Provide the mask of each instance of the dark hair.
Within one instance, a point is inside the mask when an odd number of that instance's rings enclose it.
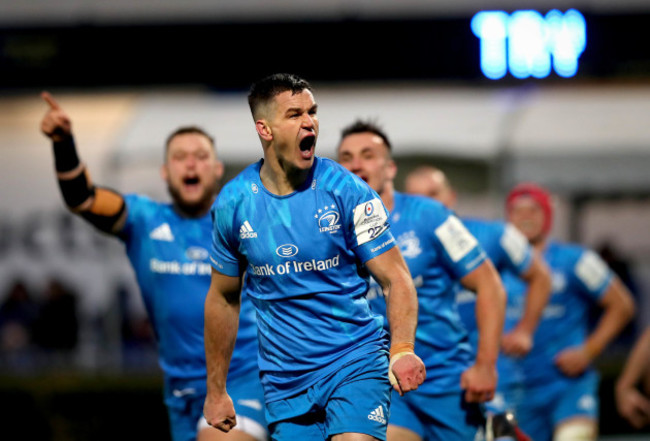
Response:
[[[276,96],[287,91],[291,91],[293,95],[300,93],[304,90],[312,91],[311,85],[305,80],[294,74],[281,73],[277,73],[266,77],[254,83],[251,87],[248,97],[249,106],[254,118],[260,106],[267,103]]]
[[[209,141],[213,149],[216,151],[215,139],[204,130],[197,126],[182,126],[178,128],[167,137],[165,144],[165,158],[169,148],[169,146],[172,140],[177,136],[187,134],[197,134],[206,137]]]
[[[380,137],[390,152],[392,150],[392,146],[386,134],[383,130],[377,123],[370,121],[364,121],[359,119],[347,126],[342,129],[341,134],[341,140],[348,136],[353,134],[364,133],[371,133]]]

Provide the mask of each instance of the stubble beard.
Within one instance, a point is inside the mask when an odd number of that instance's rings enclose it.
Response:
[[[217,194],[217,183],[215,183],[212,191],[207,187],[203,189],[203,193],[197,201],[193,202],[188,202],[184,200],[179,189],[168,183],[168,191],[172,199],[174,205],[181,213],[190,217],[197,217],[206,213],[210,208]]]

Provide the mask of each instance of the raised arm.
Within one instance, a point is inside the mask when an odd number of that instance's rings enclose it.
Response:
[[[466,390],[466,401],[471,402],[484,402],[493,398],[497,382],[496,361],[498,356],[500,340],[504,321],[506,298],[499,274],[490,260],[487,260],[461,279],[462,286],[476,292],[476,319],[479,335],[476,359],[474,365],[464,372],[461,378],[461,387]]]
[[[527,283],[528,289],[526,294],[525,305],[522,317],[514,328],[509,332],[503,336],[501,344],[505,354],[516,356],[523,356],[527,354],[532,347],[533,335],[537,327],[543,311],[549,300],[552,286],[551,275],[550,271],[540,256],[534,252],[532,262],[528,270],[520,277]]]
[[[56,173],[61,193],[67,208],[72,212],[79,215],[99,229],[108,233],[117,234],[122,230],[126,216],[126,206],[122,195],[112,190],[95,186],[92,182],[85,165],[80,160],[77,154],[72,129],[71,119],[48,92],[43,92],[41,96],[49,107],[41,122],[41,131],[52,140]]]
[[[600,302],[603,312],[595,328],[587,338],[582,346],[565,349],[556,356],[555,363],[566,376],[575,376],[580,375],[620,332],[633,317],[635,310],[634,301],[630,293],[617,276],[613,276],[609,285]]]
[[[241,279],[224,275],[212,269],[211,282],[205,303],[205,328],[204,333],[207,371],[207,394],[204,406],[204,415],[208,424],[224,432],[230,431],[236,424],[236,418],[233,403],[226,390],[226,380],[238,330],[239,319]]]
[[[425,367],[421,359],[414,354],[415,333],[418,317],[418,303],[417,296],[409,270],[397,246],[388,251],[367,261],[366,265],[375,279],[381,286],[387,302],[387,315],[390,328],[391,339],[389,377],[394,388],[402,395],[411,390],[415,390],[424,380],[426,376]]]

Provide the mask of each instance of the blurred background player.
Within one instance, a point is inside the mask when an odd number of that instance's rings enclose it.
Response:
[[[628,357],[622,372],[617,380],[615,388],[616,405],[619,413],[636,429],[640,429],[650,424],[650,327],[647,327],[634,345]]]
[[[473,440],[483,420],[478,403],[492,399],[497,380],[496,363],[505,307],[505,297],[498,274],[477,241],[451,211],[438,202],[430,199],[395,192],[393,183],[398,168],[391,157],[391,143],[381,128],[371,122],[357,121],[342,130],[338,151],[338,160],[342,165],[368,183],[381,197],[390,214],[389,221],[401,252],[407,262],[418,293],[419,309],[416,346],[426,365],[428,378],[417,390],[403,397],[393,394],[388,432],[388,441],[438,440],[442,441]],[[479,340],[475,360],[465,331],[455,306],[455,285],[459,281],[468,288],[477,292],[476,312]],[[374,311],[385,313],[381,290],[371,289],[367,295]]]
[[[596,440],[598,430],[598,375],[593,366],[593,361],[628,323],[634,314],[634,302],[628,290],[596,253],[579,245],[562,243],[549,239],[553,216],[553,207],[550,192],[534,183],[523,183],[514,187],[507,196],[506,205],[507,218],[525,235],[536,251],[541,254],[551,269],[553,283],[551,299],[544,311],[535,335],[532,349],[522,361],[524,372],[524,399],[519,403],[517,418],[522,429],[537,441]],[[595,304],[602,308],[602,315],[592,331],[589,327],[589,307]],[[526,289],[522,281],[512,280],[513,290]]]
[[[223,174],[223,165],[217,158],[213,139],[198,127],[181,127],[168,137],[165,148],[165,160],[160,174],[167,184],[172,203],[160,203],[138,194],[123,195],[113,190],[94,185],[84,165],[77,156],[70,118],[48,92],[41,94],[49,108],[41,123],[41,131],[52,140],[57,177],[63,198],[69,210],[78,215],[103,232],[114,235],[124,242],[127,254],[134,269],[143,299],[158,343],[160,364],[164,373],[164,399],[168,410],[172,440],[177,441],[196,440],[206,391],[206,374],[204,340],[204,303],[210,280],[210,268],[205,244],[210,239],[211,221],[209,210],[217,192],[219,182]],[[228,439],[237,440],[262,440],[266,438],[264,418],[261,409],[262,392],[255,361],[257,346],[255,317],[251,305],[242,310],[240,331],[231,367],[230,386],[237,403],[240,429]],[[225,434],[206,426],[200,432],[200,440],[219,439]]]
[[[413,352],[417,317],[417,299],[412,280],[388,226],[386,210],[376,192],[332,160],[314,156],[319,127],[317,106],[309,83],[293,74],[274,74],[253,84],[247,97],[265,158],[249,166],[223,188],[213,207],[212,281],[206,302],[206,351],[208,367],[208,393],[204,411],[209,424],[228,432],[236,420],[225,382],[228,361],[236,333],[242,271],[247,271],[242,294],[251,297],[257,310],[260,341],[260,367],[265,393],[267,419],[273,440],[308,440],[361,441],[385,438],[391,383],[401,394],[417,388],[425,377],[425,366]],[[368,270],[390,294],[387,307],[390,330],[390,362],[382,318],[370,311],[365,295],[368,287]]]
[[[537,326],[543,310],[549,299],[551,288],[550,272],[547,266],[522,234],[511,224],[501,221],[462,217],[463,222],[470,232],[475,236],[502,277],[507,297],[507,303],[504,327],[504,334],[501,341],[501,352],[497,365],[499,379],[495,399],[486,405],[488,411],[495,415],[515,410],[520,399],[523,377],[517,358],[524,356],[531,350],[534,332]],[[424,195],[438,200],[451,209],[455,209],[457,201],[457,193],[442,170],[429,166],[419,166],[408,174],[405,180],[405,189],[407,193]],[[467,290],[460,290],[457,296],[459,312],[464,323],[470,334],[470,340],[475,349],[478,337],[476,328],[475,305],[475,295]],[[528,288],[523,297],[511,292],[508,288],[506,271],[527,284]]]

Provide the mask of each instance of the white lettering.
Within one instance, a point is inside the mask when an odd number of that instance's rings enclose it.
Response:
[[[150,270],[155,273],[164,274],[172,274],[193,276],[194,275],[211,275],[211,265],[204,262],[190,262],[168,261],[162,261],[154,258],[150,260]],[[224,267],[220,264],[212,260],[220,269]]]
[[[259,276],[266,276],[275,275],[275,273],[274,269],[271,265],[267,264],[265,264],[262,266],[258,266],[251,264],[250,264],[253,274]]]
[[[317,260],[313,259],[309,261],[287,261],[274,267],[269,264],[259,265],[249,264],[251,273],[256,276],[270,276],[290,274],[293,270],[294,273],[318,271],[324,271],[339,266],[340,262],[340,255],[336,255],[335,257],[322,260]]]
[[[394,238],[391,238],[391,239],[384,242],[378,246],[374,248],[370,249],[371,253],[373,253],[381,249],[394,242]]]

